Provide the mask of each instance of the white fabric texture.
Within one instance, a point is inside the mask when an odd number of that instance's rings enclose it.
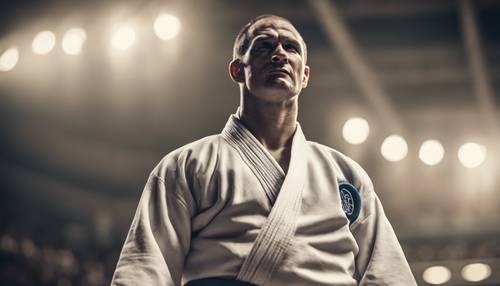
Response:
[[[293,140],[289,170],[286,176],[278,164],[233,114],[221,134],[207,137],[177,149],[166,156],[151,173],[145,188],[121,253],[111,285],[180,285],[191,280],[212,277],[231,277],[261,285],[416,285],[402,250],[367,174],[357,163],[337,151],[317,143],[306,141],[298,124]],[[359,190],[362,204],[359,218],[351,226],[342,209],[338,187],[342,182],[349,182]]]
[[[265,151],[261,148],[254,148],[260,144],[233,115],[223,132],[223,136],[235,149],[239,150],[242,156],[255,163],[249,163],[255,168],[254,174],[259,178],[264,178],[260,182],[273,181],[282,182],[282,184],[274,184],[266,188],[267,184],[262,184],[273,208],[255,241],[238,274],[237,279],[250,282],[257,285],[269,285],[273,273],[279,265],[288,249],[296,231],[296,223],[301,207],[303,189],[305,180],[306,162],[303,151],[306,147],[306,142],[300,127],[298,123],[292,142],[292,151],[289,172],[286,176],[277,163],[273,165],[274,159],[266,152],[254,152],[258,150]],[[258,173],[267,166],[270,172]]]

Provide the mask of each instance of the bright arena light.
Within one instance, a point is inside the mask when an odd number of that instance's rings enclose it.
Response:
[[[458,157],[463,166],[467,168],[473,168],[477,167],[483,163],[486,157],[486,147],[476,143],[471,142],[463,144],[459,149],[458,152]]]
[[[421,161],[428,165],[435,165],[439,163],[442,159],[444,156],[444,149],[442,145],[436,140],[426,140],[421,146],[419,152],[419,157]]]
[[[119,29],[113,34],[113,35],[111,43],[113,48],[123,51],[131,47],[135,42],[135,37],[136,39],[135,33],[133,29],[129,27],[123,27]]]
[[[48,53],[51,52],[55,45],[56,38],[53,32],[49,31],[42,31],[37,34],[34,39],[32,43],[32,49],[35,54],[43,55]]]
[[[70,55],[77,55],[81,53],[81,50],[84,43],[87,37],[85,30],[84,30],[80,28],[72,28],[67,31],[64,36],[62,42],[62,47],[65,53],[69,54]]]
[[[492,272],[491,268],[489,265],[481,263],[472,263],[474,264],[469,264],[462,268],[461,273],[462,277],[467,281],[472,282],[477,282],[482,281],[490,277]]]
[[[447,282],[451,279],[451,273],[449,269],[443,266],[433,266],[428,268],[424,271],[422,276],[424,280],[425,281],[430,284],[436,285],[443,284]]]
[[[0,56],[0,71],[9,71],[13,69],[16,65],[18,61],[19,57],[19,52],[17,48],[16,47],[12,47],[8,49]]]
[[[178,35],[180,28],[180,22],[178,18],[172,15],[166,14],[160,14],[156,19],[154,23],[154,32],[160,39],[164,40],[168,40],[172,39]]]
[[[368,123],[364,118],[355,117],[347,120],[343,127],[343,133],[344,139],[348,142],[352,144],[360,144],[364,142],[367,138],[369,134],[369,127]]]
[[[405,158],[408,152],[408,147],[406,142],[402,136],[396,135],[391,135],[384,140],[381,146],[381,152],[384,158],[389,161],[394,162],[399,161]]]

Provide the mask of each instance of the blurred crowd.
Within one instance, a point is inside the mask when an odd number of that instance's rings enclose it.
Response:
[[[119,252],[119,246],[102,248],[96,246],[85,249],[74,250],[62,247],[55,247],[50,243],[40,243],[35,239],[24,237],[17,237],[13,235],[3,233],[0,238],[0,279],[1,285],[55,285],[59,286],[82,285],[109,285]]]

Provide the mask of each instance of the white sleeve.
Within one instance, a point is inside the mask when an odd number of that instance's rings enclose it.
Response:
[[[354,223],[351,230],[359,246],[359,251],[356,260],[356,264],[357,278],[360,286],[383,285],[417,285],[404,254],[392,227],[385,214],[381,203],[374,190],[364,190],[368,192],[362,199],[362,213],[364,213],[360,221]]]
[[[119,258],[111,284],[116,285],[161,285],[176,286],[181,284],[184,261],[189,249],[191,234],[191,213],[184,197],[188,190],[187,184],[184,177],[176,170],[167,170],[163,178],[154,174],[150,176],[142,194],[137,210]]]

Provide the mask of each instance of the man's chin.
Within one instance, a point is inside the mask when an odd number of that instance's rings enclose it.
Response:
[[[293,88],[291,83],[287,80],[283,78],[276,78],[269,80],[266,85],[266,89],[278,91],[285,91],[292,92],[292,90]]]
[[[275,85],[266,86],[266,88],[261,89],[259,93],[261,98],[267,101],[276,102],[281,102],[285,100],[288,100],[292,98],[296,95],[290,87],[289,85],[285,84],[273,84]]]

